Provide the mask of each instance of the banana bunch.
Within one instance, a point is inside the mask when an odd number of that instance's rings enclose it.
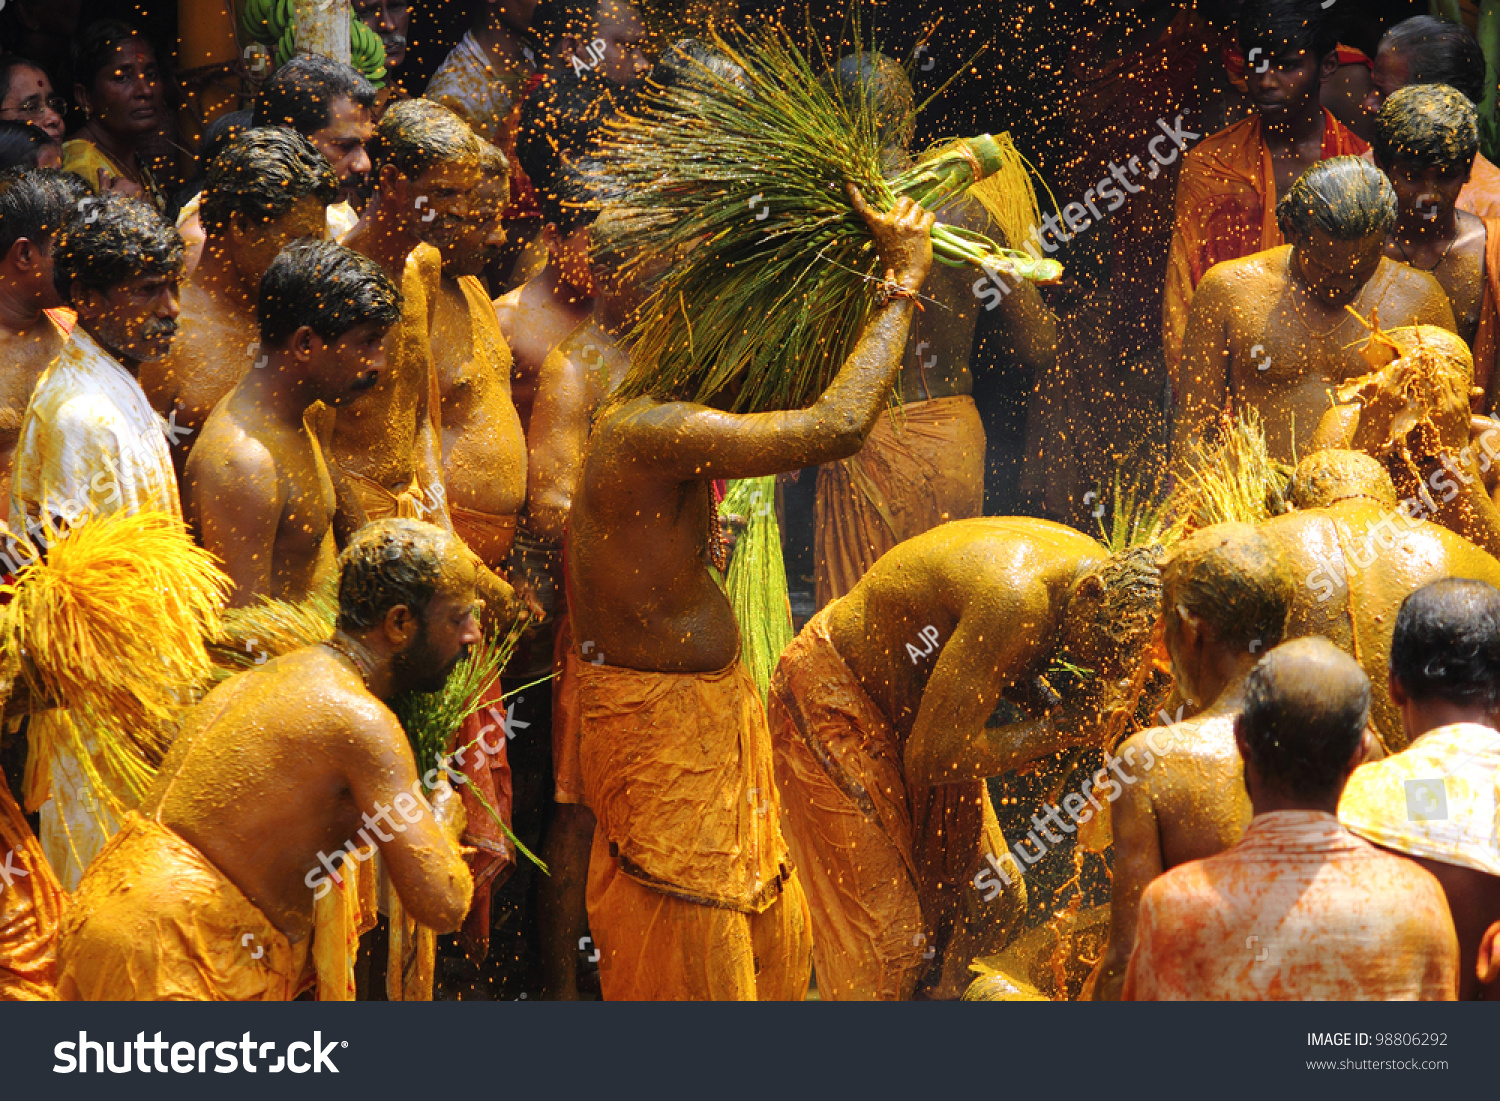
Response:
[[[279,68],[296,53],[296,24],[294,0],[245,0],[239,20],[242,38],[273,47],[273,64]],[[351,61],[353,66],[378,88],[382,86],[386,75],[384,46],[379,36],[351,13],[350,26]]]
[[[379,36],[364,23],[351,15],[351,64],[377,87],[382,87],[386,75],[385,62],[386,57],[383,43]]]

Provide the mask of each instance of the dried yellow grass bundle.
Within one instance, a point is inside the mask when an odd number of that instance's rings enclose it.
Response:
[[[72,722],[56,724],[98,795],[116,811],[127,809],[145,793],[175,733],[178,720],[208,680],[211,665],[203,639],[216,635],[230,582],[207,553],[193,544],[177,519],[163,512],[119,513],[95,516],[80,526],[62,530],[49,525],[44,532],[45,554],[12,536],[27,561],[11,584],[0,589],[12,599],[0,611],[0,646],[10,655],[22,655],[19,670],[34,698],[68,709]]]
[[[1190,532],[1216,524],[1230,522],[1258,523],[1286,511],[1286,493],[1292,474],[1292,468],[1271,458],[1257,411],[1244,408],[1211,442],[1195,441],[1186,471],[1166,503],[1169,523],[1161,541],[1169,546]]]
[[[324,642],[332,636],[337,616],[337,602],[333,592],[317,592],[301,603],[296,603],[263,597],[253,606],[230,610],[223,615],[221,634],[209,644],[209,652],[214,665],[211,677],[216,684],[236,673],[306,646]]]
[[[994,174],[971,185],[966,193],[981,204],[1000,228],[1008,248],[1021,250],[1043,223],[1033,179],[1041,180],[1040,175],[1016,147],[1009,132],[992,135],[1000,151],[1000,167]],[[1047,189],[1055,211],[1057,201]]]

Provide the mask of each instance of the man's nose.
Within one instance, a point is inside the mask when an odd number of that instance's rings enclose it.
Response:
[[[507,237],[502,223],[497,219],[493,223],[485,239],[486,247],[499,248],[506,243]]]
[[[466,626],[460,638],[461,645],[471,646],[476,644],[482,640],[483,636],[477,616],[468,616],[465,622]]]
[[[179,317],[180,309],[180,299],[178,289],[172,288],[162,292],[157,312],[159,317],[175,320]]]
[[[350,173],[354,175],[367,175],[372,169],[372,163],[364,146],[362,144],[355,154],[350,167]]]
[[[1378,113],[1383,105],[1384,93],[1376,86],[1372,85],[1365,95],[1362,106],[1366,112],[1373,115]]]
[[[381,30],[387,32],[393,32],[397,29],[395,20],[391,13],[390,9],[386,4],[382,3],[378,8],[379,24]]]

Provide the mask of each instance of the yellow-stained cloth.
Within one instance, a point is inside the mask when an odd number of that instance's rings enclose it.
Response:
[[[1122,996],[1124,1000],[1455,1000],[1459,962],[1457,938],[1443,891],[1437,880],[1413,862],[1382,851],[1341,827],[1335,815],[1311,811],[1282,811],[1256,815],[1241,841],[1222,854],[1174,867],[1148,885],[1141,901],[1135,946],[1128,965]]]
[[[926,993],[957,998],[970,983],[970,961],[1000,952],[1026,908],[1021,882],[989,899],[972,885],[992,856],[997,867],[1014,867],[982,781],[930,787],[908,785],[904,779],[902,743],[894,727],[864,691],[829,637],[827,609],[813,618],[783,654],[771,681],[769,715],[777,782],[788,840],[811,910],[819,998],[826,1000],[910,999],[927,972]]]
[[[1500,169],[1481,154],[1476,154],[1470,177],[1461,190],[1456,204],[1456,208],[1483,218],[1500,218]]]
[[[1361,766],[1349,780],[1339,804],[1339,819],[1346,828],[1382,848],[1500,876],[1500,732],[1478,724],[1461,723],[1430,730],[1398,754]]]
[[[56,939],[68,900],[6,784],[0,778],[0,1001],[52,1000],[55,996],[56,974]]]
[[[601,981],[606,999],[795,999],[806,986],[809,962],[803,894],[790,870],[773,779],[770,744],[763,706],[748,672],[739,661],[715,673],[679,674],[579,663],[578,699],[584,795],[598,820],[586,894],[590,926],[601,953]]]
[[[309,940],[294,945],[205,856],[173,831],[133,811],[85,875],[64,920],[58,946],[58,997],[63,1000],[158,1000],[265,1001],[291,1000],[303,988]]]
[[[430,511],[419,480],[415,475],[408,487],[399,494],[394,493],[378,482],[356,471],[345,469],[345,473],[353,490],[358,497],[370,521],[395,518],[424,520],[428,518]]]
[[[160,511],[182,520],[177,481],[163,427],[137,381],[80,326],[75,326],[62,352],[39,379],[26,408],[15,454],[9,514],[11,531],[38,533],[43,512],[75,524],[93,515]],[[71,889],[117,825],[83,778],[83,770],[59,748],[57,759],[28,761],[27,805],[42,808],[42,847],[64,887]],[[66,712],[52,711],[35,715],[31,746],[62,745],[67,739],[44,736],[46,724],[70,721]],[[132,802],[124,790],[112,792],[123,806]],[[51,807],[42,804],[51,793]]]
[[[1500,392],[1496,387],[1494,368],[1497,353],[1500,349],[1500,218],[1485,218],[1486,240],[1484,280],[1480,321],[1472,347],[1474,362],[1473,385],[1485,392],[1479,412],[1490,413]]]
[[[815,504],[815,587],[820,607],[848,593],[883,554],[900,543],[948,521],[978,517],[983,510],[985,434],[974,400],[965,394],[903,405],[880,416],[861,451],[852,457],[819,468]]]
[[[1175,368],[1181,357],[1183,339],[1194,293],[1208,270],[1216,264],[1284,245],[1275,212],[1278,199],[1273,162],[1258,114],[1211,135],[1185,153],[1175,200],[1175,221],[1169,255],[1163,312],[1164,346],[1168,368]],[[1369,146],[1345,127],[1325,108],[1320,160],[1365,153]]]
[[[100,175],[101,168],[116,179],[129,178],[124,168],[102,151],[97,145],[84,139],[77,138],[64,142],[61,147],[62,170],[76,174],[97,194],[101,180]],[[168,200],[144,161],[139,161],[139,174],[143,187],[143,199],[165,215]]]

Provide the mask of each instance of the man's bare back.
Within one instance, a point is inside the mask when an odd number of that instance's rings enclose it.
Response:
[[[418,820],[378,844],[385,867],[407,911],[421,923],[440,930],[457,928],[467,904],[454,910],[453,899],[468,872],[424,801],[410,802],[419,777],[404,732],[388,708],[368,692],[350,663],[331,648],[319,646],[296,651],[234,678],[210,694],[192,714],[163,764],[161,776],[142,808],[197,848],[287,936],[300,941],[312,928],[314,900],[307,881],[311,869],[320,869],[319,854],[335,855],[351,842],[359,848],[364,813],[379,817],[382,804],[417,815]],[[433,882],[449,884],[448,892],[429,889]]]
[[[574,638],[614,665],[643,670],[686,673],[722,670],[736,661],[740,648],[738,629],[728,599],[710,571],[710,534],[715,514],[712,480],[765,476],[843,458],[858,451],[883,406],[896,375],[914,309],[912,299],[901,296],[876,309],[848,360],[818,400],[807,409],[738,415],[691,402],[639,397],[603,413],[591,436],[569,522],[568,567],[573,596]],[[874,232],[883,264],[909,292],[919,288],[931,264],[931,214],[903,199],[887,216],[872,213],[855,191],[855,202]]]
[[[188,457],[183,483],[185,519],[205,547],[218,554],[237,583],[230,597],[231,606],[249,606],[258,594],[281,600],[299,602],[337,575],[333,520],[336,510],[334,484],[318,443],[305,425],[293,430],[279,424],[258,405],[253,396],[238,387],[209,415],[197,445]],[[270,561],[261,552],[261,541],[249,535],[274,529]]]
[[[1174,459],[1185,452],[1186,441],[1205,428],[1228,403],[1258,410],[1272,457],[1286,463],[1303,453],[1337,386],[1369,370],[1357,351],[1366,331],[1347,310],[1326,308],[1293,282],[1288,269],[1294,247],[1284,246],[1215,266],[1198,288],[1184,341],[1181,404],[1174,443]],[[1452,330],[1455,326],[1445,291],[1432,277],[1384,259],[1356,297],[1352,308],[1369,321],[1377,312],[1382,327],[1424,323]]]

